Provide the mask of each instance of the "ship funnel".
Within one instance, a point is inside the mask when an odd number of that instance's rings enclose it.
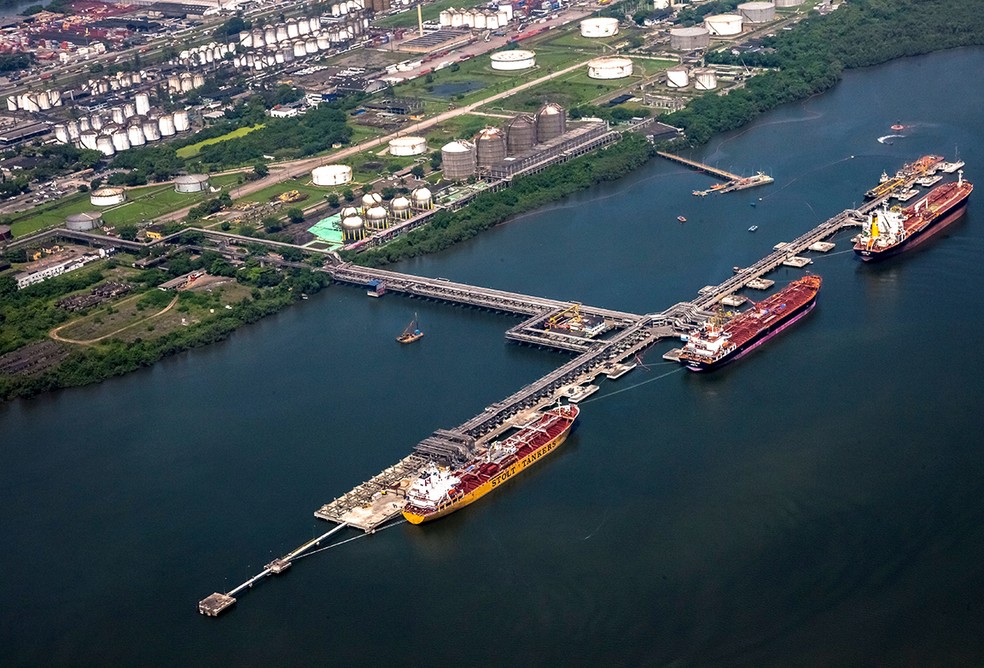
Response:
[[[963,180],[962,181],[963,170],[959,170],[958,173],[958,187],[962,186]]]

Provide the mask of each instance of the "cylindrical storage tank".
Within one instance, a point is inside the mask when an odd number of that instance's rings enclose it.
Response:
[[[506,142],[504,134],[497,128],[484,128],[477,136],[475,141],[476,153],[476,163],[479,168],[487,168],[500,162],[506,158]]]
[[[632,60],[622,57],[603,57],[590,60],[588,64],[588,77],[594,79],[603,79],[607,80],[624,78],[631,75],[633,71],[633,64]]]
[[[310,31],[314,32],[318,30],[322,27],[321,24],[321,16],[313,16],[308,19]]]
[[[181,92],[189,92],[194,89],[193,77],[192,73],[181,73],[180,80]]]
[[[797,6],[801,4],[805,0],[775,0],[776,7],[781,8],[787,8]]]
[[[371,208],[367,209],[365,216],[365,221],[368,228],[379,230],[387,228],[388,214],[387,210],[382,206],[378,205]]]
[[[474,11],[472,14],[472,27],[479,29],[487,29],[487,18],[484,12],[478,11]]]
[[[341,7],[337,4],[333,4],[330,9],[332,17],[336,17],[340,16],[341,12]]]
[[[174,178],[174,188],[176,192],[183,193],[194,193],[203,192],[207,190],[209,186],[209,176],[205,174],[193,174],[189,175],[180,175]]]
[[[190,121],[189,112],[186,110],[177,110],[173,115],[175,130],[178,132],[183,132],[190,129]]]
[[[461,11],[451,11],[451,27],[462,27],[465,22],[465,13]]]
[[[261,48],[265,46],[265,42],[264,33],[262,29],[257,28],[252,31],[252,48]]]
[[[580,23],[580,32],[581,36],[591,38],[597,38],[610,37],[617,34],[619,21],[615,18],[599,17],[583,19]]]
[[[53,107],[62,106],[62,92],[55,90],[49,91],[49,96],[51,103]]]
[[[110,112],[113,123],[118,124],[124,123],[125,119],[124,113],[122,107],[114,107],[110,109]]]
[[[499,15],[494,13],[488,13],[486,20],[486,28],[490,30],[496,30],[500,28],[501,24],[500,25]]]
[[[343,235],[343,240],[351,242],[365,238],[365,228],[363,219],[360,216],[354,215],[342,219],[341,224]]]
[[[85,130],[80,133],[79,141],[82,148],[93,150],[97,150],[96,142],[98,135],[97,131],[89,130]]]
[[[535,66],[535,54],[533,51],[518,49],[494,53],[490,55],[491,67],[493,70],[506,71],[523,70],[531,68]]]
[[[137,93],[135,96],[135,108],[136,114],[142,116],[147,114],[150,108],[149,95],[146,93]]]
[[[165,114],[159,118],[159,126],[161,137],[170,137],[175,135],[176,131],[172,114]]]
[[[286,24],[282,24],[277,26],[275,31],[276,35],[276,41],[279,42],[285,41],[289,38]]]
[[[198,88],[205,85],[205,79],[204,75],[198,73],[194,73],[192,77],[192,83],[194,88]]]
[[[283,52],[279,51],[274,54],[275,62],[277,64],[284,64],[285,62],[285,57]]]
[[[670,39],[670,48],[679,51],[688,51],[707,48],[709,45],[709,32],[706,28],[698,26],[690,27],[673,28],[669,31]]]
[[[363,195],[361,202],[362,202],[362,211],[365,212],[382,203],[382,197],[377,193],[370,192]]]
[[[338,7],[339,13],[341,15],[347,15],[349,11],[347,4],[343,2],[337,4],[336,6]]]
[[[96,138],[95,149],[107,156],[115,155],[116,150],[113,143],[112,137],[108,135],[100,135]]]
[[[411,206],[410,200],[406,197],[401,195],[396,197],[391,201],[390,206],[393,218],[402,219],[408,218],[412,215],[410,210]]]
[[[507,154],[514,155],[526,151],[532,148],[536,140],[536,127],[534,117],[527,114],[519,114],[509,121],[506,127],[506,134]]]
[[[297,38],[299,33],[298,30],[298,24],[296,20],[292,19],[287,22],[286,26],[288,38],[291,39]]]
[[[294,53],[291,46],[287,45],[281,52],[285,63],[292,63],[294,60]]]
[[[92,129],[90,117],[81,117],[78,122],[79,124],[79,128],[80,132],[83,132]]]
[[[118,152],[129,150],[131,147],[129,140],[128,131],[124,128],[117,128],[111,136],[114,148]]]
[[[202,52],[200,60],[205,60],[203,64],[208,63],[212,63],[215,59],[215,55],[211,49],[207,49],[206,51]]]
[[[159,126],[159,121],[154,119],[149,119],[144,121],[142,127],[144,135],[147,141],[157,141],[161,139],[161,136]]]
[[[51,108],[51,103],[47,91],[40,91],[36,96],[38,104],[40,110],[47,110]]]
[[[324,34],[320,34],[317,38],[318,49],[322,51],[331,49],[331,43],[326,33]]]
[[[167,87],[170,93],[171,91],[176,93],[181,91],[181,78],[177,75],[169,75],[167,78]]]
[[[272,26],[267,26],[264,30],[264,37],[265,45],[272,45],[276,44],[277,40],[276,29]]]
[[[310,24],[308,18],[300,18],[298,21],[298,31],[299,35],[307,35],[310,31]]]
[[[738,13],[747,21],[751,23],[764,23],[775,19],[775,3],[770,1],[753,1],[742,3],[737,6]]]
[[[56,141],[62,144],[69,144],[70,139],[67,126],[64,124],[56,124],[53,129]]]
[[[123,115],[125,119],[131,118],[136,115],[136,109],[134,103],[125,103],[123,106]]]
[[[191,50],[183,50],[178,54],[178,59],[182,64],[186,63],[191,59],[193,55],[197,51]]]
[[[554,103],[546,103],[540,109],[535,116],[537,132],[537,139],[538,143],[543,143],[562,135],[566,132],[566,113],[563,107]]]
[[[717,86],[717,81],[716,74],[713,69],[707,68],[697,68],[692,73],[694,80],[694,86],[696,90],[705,91],[714,90]]]
[[[671,88],[681,88],[686,87],[689,83],[689,76],[687,68],[683,66],[679,66],[667,69],[667,86]]]
[[[717,15],[707,16],[704,20],[704,27],[709,31],[711,35],[722,36],[734,36],[741,33],[743,20],[741,16],[736,14],[721,14]]]
[[[442,10],[439,14],[439,25],[442,27],[450,27],[451,24],[450,19],[451,16],[449,10]]]
[[[318,52],[317,40],[313,38],[310,38],[305,41],[305,50],[308,55],[314,54]]]
[[[7,105],[8,111],[15,111],[19,108],[18,100],[18,96],[8,96],[7,99]]]
[[[442,147],[442,170],[445,178],[451,180],[459,180],[466,179],[474,175],[476,171],[476,159],[474,147],[471,143],[464,141],[453,141]]]
[[[427,147],[425,138],[416,136],[397,137],[389,142],[389,153],[394,156],[411,156],[423,154],[427,151]]]
[[[80,134],[80,130],[79,123],[74,120],[70,120],[66,123],[66,127],[69,137],[70,141],[74,141],[79,139]]]
[[[245,48],[253,48],[253,40],[252,33],[248,31],[241,31],[238,38],[240,44]]]
[[[432,192],[427,187],[419,187],[421,188],[414,189],[411,194],[411,200],[413,208],[428,210],[433,208]]]
[[[125,189],[116,187],[98,188],[90,193],[90,203],[95,206],[99,206],[103,207],[121,204],[126,200]]]
[[[333,164],[335,165],[328,165],[320,166],[312,170],[312,182],[318,186],[335,186],[348,183],[352,180],[352,168],[347,165]]]
[[[105,124],[103,118],[100,114],[93,114],[89,117],[90,125],[91,129],[96,130],[101,130]]]
[[[127,134],[131,147],[140,146],[144,145],[147,142],[143,132],[142,126],[139,124],[130,125],[127,129]]]
[[[101,226],[102,222],[100,213],[96,212],[87,212],[83,213],[73,214],[66,217],[66,224],[67,229],[75,231],[89,231]]]
[[[294,42],[292,46],[293,54],[295,58],[302,58],[306,55],[306,51],[305,44],[303,40],[299,40]]]

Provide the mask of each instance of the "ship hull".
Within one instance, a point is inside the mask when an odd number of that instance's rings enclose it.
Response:
[[[969,203],[966,197],[954,205],[949,211],[942,213],[931,223],[920,232],[912,234],[899,243],[881,250],[854,247],[855,253],[865,262],[876,262],[889,258],[916,247],[929,239],[963,216]]]
[[[726,365],[731,362],[741,358],[797,322],[806,315],[815,307],[817,297],[815,296],[793,311],[783,319],[762,330],[756,335],[727,355],[714,361],[706,362],[688,361],[686,368],[691,371],[698,372],[712,371]]]
[[[422,513],[408,508],[403,511],[404,518],[412,524],[420,524],[441,518],[471,504],[503,484],[553,451],[565,442],[574,424],[573,421],[565,430],[549,441],[512,464],[461,497],[442,507],[432,512]]]

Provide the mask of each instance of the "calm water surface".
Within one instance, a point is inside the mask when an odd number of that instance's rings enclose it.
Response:
[[[980,665],[983,661],[984,468],[981,445],[984,360],[974,350],[984,266],[984,206],[977,194],[964,220],[922,249],[880,266],[863,266],[848,253],[847,234],[811,267],[826,279],[818,308],[793,331],[723,372],[705,377],[677,372],[651,351],[645,368],[609,383],[584,406],[582,425],[558,454],[480,503],[426,528],[404,525],[302,560],[286,576],[260,584],[218,621],[197,615],[197,600],[239,583],[277,555],[327,528],[310,515],[319,505],[398,459],[435,428],[452,427],[569,358],[503,343],[510,318],[336,287],[213,346],[106,383],[0,406],[0,524],[2,528],[0,659],[6,665],[580,664],[707,665]],[[959,153],[974,181],[984,163],[984,87],[967,85],[968,73],[984,71],[984,50],[959,50],[850,73],[835,91],[774,113],[703,148],[695,157],[744,174],[761,168],[777,178],[768,188],[699,199],[689,193],[711,181],[665,161],[494,230],[446,253],[402,264],[402,270],[640,312],[665,309],[860,199],[881,173],[927,152]],[[428,335],[416,346],[400,347],[392,340],[417,310]],[[897,120],[912,128],[890,145],[876,142]],[[771,275],[781,284],[802,274],[784,268]]]

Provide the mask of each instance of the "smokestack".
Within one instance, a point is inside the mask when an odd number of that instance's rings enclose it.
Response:
[[[420,36],[424,35],[421,6],[418,1],[417,7],[418,27]]]

